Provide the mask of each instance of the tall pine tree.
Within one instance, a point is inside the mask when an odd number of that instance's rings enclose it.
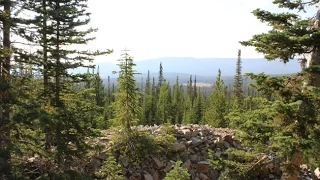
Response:
[[[174,88],[173,92],[172,109],[172,124],[181,124],[182,122],[183,117],[183,113],[184,97],[182,89],[179,84],[179,79],[177,75],[175,86],[174,84]]]
[[[170,114],[171,103],[170,102],[170,88],[168,84],[164,80],[161,85],[160,90],[158,97],[156,109],[157,120],[157,124],[170,123],[171,119]]]
[[[227,105],[225,89],[223,80],[221,78],[221,71],[219,68],[218,73],[218,75],[212,91],[209,96],[209,106],[206,110],[205,117],[205,123],[206,123],[215,127],[226,127],[227,125],[227,121],[226,123],[224,115],[225,116],[227,112]]]
[[[271,60],[278,60],[286,62],[300,58],[303,67],[305,67],[303,74],[305,75],[304,79],[307,79],[304,87],[305,91],[301,91],[300,87],[295,86],[300,83],[301,77],[268,77],[264,75],[251,75],[261,87],[258,89],[269,93],[269,100],[273,100],[275,96],[279,100],[274,103],[273,110],[276,115],[271,119],[274,126],[273,131],[276,132],[273,139],[273,143],[287,160],[282,179],[297,179],[299,172],[298,167],[315,152],[319,150],[319,145],[313,137],[313,133],[319,133],[318,127],[319,121],[319,112],[314,110],[318,108],[318,102],[319,93],[315,90],[320,88],[320,45],[319,41],[320,23],[320,8],[317,12],[311,13],[316,15],[312,17],[303,17],[298,13],[302,11],[307,12],[305,6],[310,10],[314,9],[309,7],[319,7],[320,1],[316,0],[306,1],[274,0],[273,3],[279,7],[290,11],[286,13],[274,13],[259,9],[254,10],[253,13],[259,20],[269,25],[273,28],[266,33],[254,35],[250,40],[241,42],[242,45],[255,47],[257,51],[264,54],[266,59]],[[277,92],[276,96],[273,94]]]
[[[2,38],[1,51],[0,51],[2,58],[0,62],[0,82],[1,86],[0,91],[0,129],[1,133],[0,138],[0,157],[3,163],[1,163],[3,167],[0,171],[0,180],[5,179],[9,177],[10,171],[10,152],[9,148],[10,130],[8,126],[10,119],[10,113],[11,103],[12,99],[10,99],[11,95],[10,82],[10,76],[11,66],[10,68],[12,52],[11,46],[11,42],[10,38],[12,29],[11,28],[12,24],[11,13],[12,4],[11,0],[5,0],[1,2],[2,7],[3,7],[1,15],[2,27],[3,34]]]
[[[157,89],[158,87],[158,91],[159,93],[162,83],[163,85],[164,78],[163,73],[163,69],[162,62],[160,62],[159,71],[158,82]]]
[[[235,108],[238,109],[243,106],[243,82],[241,70],[242,69],[241,64],[241,50],[238,50],[238,57],[236,65],[236,73],[234,79],[234,86],[233,93],[235,100]]]
[[[113,104],[115,112],[115,118],[114,120],[116,124],[121,126],[125,131],[126,135],[130,135],[132,131],[131,126],[136,122],[140,109],[138,106],[139,95],[138,90],[136,86],[136,82],[133,76],[138,73],[133,69],[135,65],[133,61],[132,57],[130,57],[126,49],[123,55],[123,59],[120,59],[118,65],[120,69],[119,72],[118,82],[118,86],[117,91],[115,97],[116,98],[114,104]]]
[[[145,89],[143,94],[143,100],[141,118],[141,124],[146,124],[151,125],[152,123],[153,115],[152,98],[153,94],[151,84],[150,73],[148,70],[148,73],[145,85]]]
[[[196,99],[195,99],[193,111],[194,113],[194,121],[193,123],[199,124],[199,123],[204,121],[205,106],[204,101],[203,95],[200,90],[200,88],[199,86],[197,93]]]

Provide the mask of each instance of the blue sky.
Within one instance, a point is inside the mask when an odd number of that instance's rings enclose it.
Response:
[[[252,12],[255,8],[259,8],[273,11],[277,9],[271,0],[175,0],[89,0],[89,10],[92,14],[91,17],[92,21],[90,26],[98,28],[99,32],[94,35],[98,38],[89,44],[91,49],[114,49],[115,52],[107,57],[98,57],[96,61],[113,61],[119,58],[122,50],[126,47],[131,50],[130,54],[137,60],[141,60],[162,57],[194,57],[198,58],[207,57],[219,58],[228,57],[237,57],[237,49],[242,49],[242,54],[244,58],[252,58],[263,57],[263,55],[255,52],[254,48],[248,47],[242,47],[238,42],[242,40],[247,40],[253,35],[259,33],[268,31],[269,27],[262,23],[253,16]]]

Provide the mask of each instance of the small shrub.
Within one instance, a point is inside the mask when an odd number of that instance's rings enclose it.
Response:
[[[107,154],[107,158],[104,162],[102,166],[99,171],[98,170],[95,174],[99,179],[112,180],[123,180],[124,178],[122,174],[122,170],[121,165],[117,164],[116,160],[112,154],[110,153]]]
[[[159,145],[158,148],[158,153],[163,153],[167,154],[171,152],[171,148],[176,139],[174,136],[174,128],[168,124],[163,124],[163,125],[160,130],[158,135],[155,138],[156,143]]]
[[[180,167],[180,166],[182,163],[181,161],[177,161],[175,164],[174,168],[168,173],[167,172],[165,179],[163,180],[190,180],[190,174],[189,174],[187,169],[185,168]]]
[[[114,144],[112,151],[119,153],[120,157],[124,157],[124,156],[129,158],[129,163],[133,165],[139,165],[144,159],[150,155],[168,155],[171,151],[172,145],[176,139],[173,134],[174,130],[169,124],[165,124],[160,130],[158,135],[156,137],[152,135],[147,132],[137,131],[134,130],[130,135],[126,135],[120,132],[122,131],[115,131],[120,133],[115,134],[112,140]]]
[[[225,165],[224,161],[222,161],[224,160],[214,155],[213,151],[209,149],[208,152],[208,158],[209,156],[208,162],[210,163],[210,167],[211,167],[219,171],[222,171],[224,169]]]
[[[212,150],[209,150],[208,155],[209,159],[208,160],[210,164],[210,167],[215,169],[221,172],[219,179],[224,180],[234,179],[235,180],[242,180],[251,179],[254,175],[254,173],[249,170],[251,166],[254,161],[253,155],[248,152],[233,149],[229,149],[225,152],[227,156],[228,155],[232,155],[234,158],[234,160],[226,160],[219,157],[215,156]]]
[[[120,157],[124,156],[129,158],[129,163],[133,165],[139,165],[146,157],[152,153],[157,152],[157,147],[155,142],[154,137],[144,132],[133,131],[129,136],[119,134],[114,137],[114,141],[115,145],[114,144],[112,151],[120,153]]]

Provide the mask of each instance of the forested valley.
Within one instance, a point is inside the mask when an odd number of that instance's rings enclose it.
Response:
[[[270,32],[254,35],[250,40],[239,42],[244,46],[250,46],[265,55],[265,59],[286,62],[300,60],[302,72],[290,75],[276,76],[249,73],[241,74],[241,50],[229,53],[238,60],[233,83],[227,85],[220,77],[224,74],[219,69],[217,78],[212,80],[212,90],[206,91],[198,85],[196,76],[191,76],[187,84],[180,83],[177,75],[175,84],[168,83],[163,75],[164,67],[160,63],[158,77],[149,76],[142,82],[136,82],[135,76],[140,73],[135,70],[134,55],[124,49],[122,59],[118,60],[118,69],[109,73],[118,74],[117,83],[103,82],[99,73],[105,71],[94,65],[95,56],[108,56],[114,50],[104,48],[94,51],[86,49],[88,42],[96,39],[90,35],[98,30],[89,27],[90,19],[86,0],[0,0],[1,41],[0,82],[0,180],[50,179],[49,180],[63,179],[154,180],[183,180],[230,179],[234,180],[257,179],[283,179],[287,180],[308,179],[320,179],[320,106],[320,36],[320,11],[314,11],[315,16],[305,18],[299,15],[300,11],[307,11],[319,5],[319,0],[304,1],[280,0],[272,1],[282,9],[289,9],[289,13],[274,13],[258,9],[253,11],[254,16],[271,27]],[[80,67],[88,69],[87,73],[76,74],[69,71]],[[244,77],[251,78],[251,84],[244,83]]]

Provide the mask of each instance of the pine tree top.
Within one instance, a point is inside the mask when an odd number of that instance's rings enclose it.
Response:
[[[254,36],[248,41],[241,41],[240,43],[245,46],[251,46],[255,47],[256,51],[264,54],[266,59],[271,60],[279,59],[284,62],[287,62],[292,59],[311,52],[313,46],[320,47],[320,41],[318,40],[320,37],[320,30],[311,27],[313,23],[312,17],[304,18],[298,14],[299,11],[304,10],[308,6],[314,7],[318,2],[317,0],[305,1],[296,1],[294,2],[290,0],[274,0],[273,3],[278,5],[279,8],[285,8],[292,11],[288,12],[278,13],[274,13],[267,11],[259,9],[255,9],[253,13],[260,21],[266,23],[272,27],[272,29],[266,33],[262,33]]]

